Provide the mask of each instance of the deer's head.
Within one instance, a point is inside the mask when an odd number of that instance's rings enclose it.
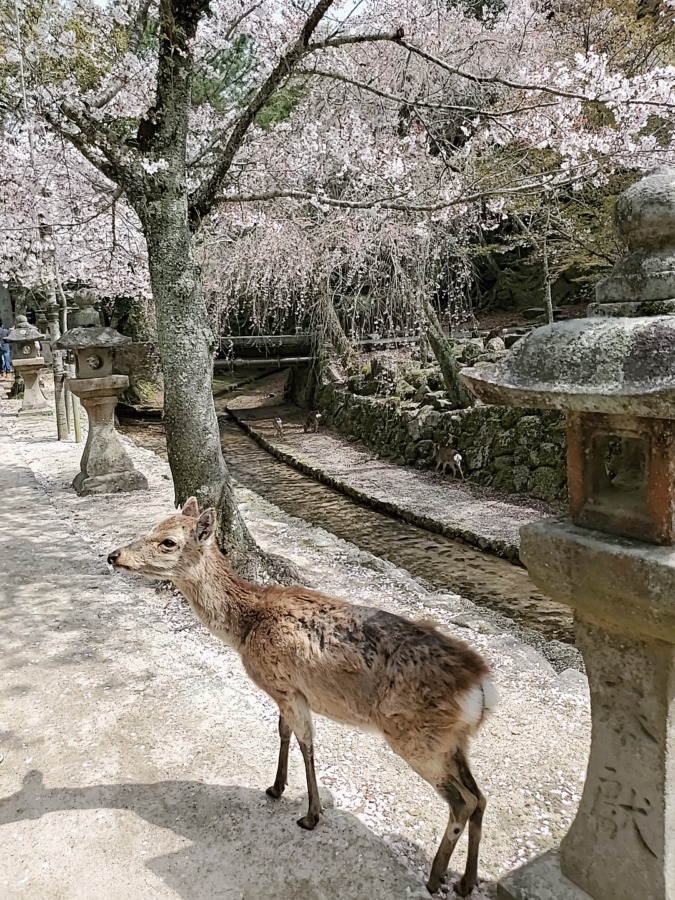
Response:
[[[216,516],[213,507],[200,513],[196,498],[192,497],[186,503],[180,513],[168,517],[153,527],[148,534],[110,553],[107,560],[113,567],[154,579],[175,581],[190,578],[190,574],[198,569],[205,553],[214,540]]]

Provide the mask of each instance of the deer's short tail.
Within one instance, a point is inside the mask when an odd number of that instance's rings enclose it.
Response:
[[[461,713],[462,720],[473,729],[478,729],[488,714],[496,708],[498,701],[498,691],[490,676],[485,676],[479,683],[463,693],[457,698]]]

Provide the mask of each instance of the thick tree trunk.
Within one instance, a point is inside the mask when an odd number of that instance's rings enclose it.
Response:
[[[158,343],[163,372],[167,445],[177,504],[194,495],[202,507],[213,506],[217,509],[219,541],[237,572],[256,581],[271,573],[286,580],[291,568],[261,552],[251,536],[239,512],[230,475],[221,451],[219,429],[212,395],[213,339],[199,273],[193,251],[193,238],[188,221],[188,191],[186,161],[193,68],[193,41],[206,4],[185,0],[159,0],[160,27],[156,109],[140,122],[137,138],[139,149],[156,167],[147,166],[140,181],[132,180],[124,187],[141,220],[147,244],[150,276],[155,304]]]
[[[198,270],[193,256],[192,237],[187,224],[187,206],[182,197],[157,203],[144,221],[152,286],[156,312],[158,342],[164,379],[165,421],[168,455],[174,483],[176,503],[181,505],[190,496],[196,496],[201,507],[214,506],[218,512],[219,542],[234,567],[243,576],[256,581],[270,576],[284,580],[298,576],[289,565],[260,551],[245,524],[238,509],[231,476],[222,453],[218,423],[212,395],[213,336],[207,324],[208,317]]]

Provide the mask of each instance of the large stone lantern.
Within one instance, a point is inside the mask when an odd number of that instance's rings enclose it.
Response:
[[[73,486],[79,494],[86,494],[128,491],[147,488],[147,480],[134,467],[115,429],[114,415],[117,398],[129,385],[128,376],[113,373],[114,349],[131,341],[113,328],[100,327],[76,327],[65,332],[56,344],[57,348],[72,351],[76,360],[76,377],[70,381],[70,389],[81,401],[88,415],[89,426],[87,439],[81,461],[80,472],[73,481]]]
[[[6,337],[10,347],[12,364],[17,374],[21,375],[24,383],[24,395],[22,405],[19,411],[19,416],[51,414],[52,410],[39,385],[39,373],[46,363],[42,354],[40,341],[45,340],[46,336],[28,322],[25,316],[20,315],[16,317],[14,326]]]
[[[553,598],[574,608],[576,635],[588,672],[592,711],[592,743],[586,781],[578,814],[557,853],[545,854],[504,879],[497,894],[503,900],[675,900],[675,318],[662,316],[649,318],[593,318],[539,328],[516,345],[509,357],[488,369],[464,369],[461,376],[472,392],[486,403],[566,410],[571,518],[547,520],[521,529],[521,556],[534,582]]]

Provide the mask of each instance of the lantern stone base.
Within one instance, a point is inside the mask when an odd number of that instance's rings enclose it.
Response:
[[[675,648],[675,553],[671,546],[658,546],[582,528],[567,521],[551,520],[522,528],[521,556],[533,581],[553,598],[574,607],[577,642],[586,663],[591,699],[593,731],[587,775],[578,814],[561,843],[558,874],[551,868],[550,892],[525,893],[525,885],[542,884],[547,870],[541,866],[530,875],[528,866],[513,883],[521,892],[503,893],[504,898],[572,898],[578,895],[557,891],[561,872],[573,877],[594,900],[675,900]]]
[[[135,470],[131,471],[89,477],[81,472],[76,476],[72,484],[76,492],[80,495],[88,495],[102,493],[110,493],[127,492],[147,489],[148,485],[147,481],[142,474]]]
[[[498,884],[497,893],[498,900],[591,900],[588,894],[567,878],[561,871],[557,852],[552,851],[533,860],[507,876]]]
[[[16,373],[22,377],[24,384],[24,395],[22,405],[18,413],[19,416],[51,415],[53,411],[42,391],[39,384],[39,372],[44,366],[44,360],[41,356],[27,361],[14,359],[13,363]]]
[[[99,493],[124,492],[147,489],[148,485],[146,478],[136,470],[115,429],[114,414],[117,397],[128,385],[128,376],[111,375],[102,378],[76,379],[71,380],[71,391],[80,398],[89,420],[88,434],[80,465],[81,472],[73,480],[73,487],[79,495]]]

